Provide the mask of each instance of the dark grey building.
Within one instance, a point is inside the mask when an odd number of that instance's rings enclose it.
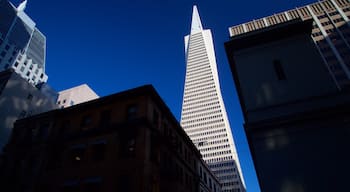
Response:
[[[14,122],[19,119],[33,115],[51,110],[57,108],[56,102],[58,95],[55,91],[46,84],[42,84],[35,87],[30,83],[26,80],[22,78],[19,74],[15,73],[13,69],[8,69],[8,70],[0,72],[0,151],[5,145],[9,139],[11,134]]]
[[[348,163],[350,159],[347,153],[349,145],[350,125],[349,119],[350,109],[350,93],[344,88],[341,93],[328,70],[311,37],[312,25],[312,20],[292,20],[286,22],[232,37],[225,45],[226,50],[245,120],[244,126],[260,186],[262,191],[274,192],[287,191],[348,191],[347,179],[350,168]]]
[[[230,27],[229,30],[231,37],[257,30],[296,19],[307,20],[312,20],[313,22],[311,37],[317,48],[322,58],[327,65],[328,70],[335,80],[337,86],[341,89],[350,85],[350,19],[350,0],[322,0],[297,8],[296,8],[262,18],[257,19],[245,23]]]

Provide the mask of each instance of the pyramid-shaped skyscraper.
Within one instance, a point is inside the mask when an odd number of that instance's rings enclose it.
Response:
[[[226,112],[221,93],[212,36],[210,29],[203,29],[199,14],[196,6],[194,6],[192,18],[191,31],[189,35],[185,36],[186,73],[182,110],[181,119],[181,125],[202,154],[203,158],[210,168],[216,175],[219,179],[222,185],[224,192],[232,192],[245,191],[241,169],[237,153]]]

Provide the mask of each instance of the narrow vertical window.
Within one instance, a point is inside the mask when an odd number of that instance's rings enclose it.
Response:
[[[280,80],[286,80],[286,76],[280,60],[274,60],[273,63],[274,68],[276,75],[279,81]]]

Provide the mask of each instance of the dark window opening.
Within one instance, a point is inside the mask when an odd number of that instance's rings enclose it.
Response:
[[[82,116],[84,117],[82,118],[80,126],[83,127],[85,127],[92,123],[92,119],[90,115],[84,115],[86,116]]]
[[[104,160],[105,158],[106,144],[103,142],[95,144],[92,145],[92,157],[93,161],[97,161],[96,162]]]
[[[84,185],[83,185],[84,190],[82,191],[87,192],[97,192],[101,191],[101,183],[102,179],[99,177],[91,177],[93,178],[89,178],[84,181]]]
[[[132,185],[131,184],[131,180],[128,176],[124,175],[121,175],[118,180],[117,187],[118,190],[116,190],[122,192],[126,191],[124,192],[129,191],[133,191]]]
[[[127,109],[127,119],[130,120],[135,119],[137,116],[138,109],[136,105],[130,105]]]
[[[49,134],[49,129],[50,125],[49,123],[45,123],[40,126],[39,135],[41,136],[38,136],[42,139],[47,139],[47,138]]]
[[[156,127],[157,129],[159,125],[159,114],[154,108],[153,115],[153,123]]]
[[[63,186],[63,192],[75,192],[79,191],[79,185],[78,181],[66,181]]]
[[[111,111],[109,110],[105,110],[101,112],[100,117],[100,125],[103,127],[108,126],[110,124],[111,118]]]
[[[274,60],[273,63],[275,72],[278,79],[279,80],[286,80],[286,76],[281,62],[280,60]]]
[[[33,95],[32,94],[28,94],[27,99],[27,100],[31,101],[33,97]]]
[[[120,141],[120,157],[135,157],[136,151],[136,145],[135,132],[131,131],[130,132],[123,134],[123,135]]]

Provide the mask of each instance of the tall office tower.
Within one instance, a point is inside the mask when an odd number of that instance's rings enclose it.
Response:
[[[7,0],[0,0],[0,16],[1,20],[0,25],[0,70],[4,70],[12,67],[18,74],[32,84],[35,85],[46,82],[48,78],[45,72],[46,39],[44,35],[37,29],[35,24],[24,11],[26,4],[26,0],[16,7]]]
[[[350,13],[350,2],[347,0],[325,0],[283,12],[235,26],[229,28],[230,36],[232,37],[236,36],[270,26],[296,19],[309,20],[313,20],[312,38],[321,54],[323,60],[336,83],[339,89],[342,89],[350,85],[350,19],[349,21]]]
[[[181,125],[202,154],[203,158],[210,168],[220,180],[223,192],[240,191],[245,191],[240,165],[226,112],[221,94],[211,31],[207,29],[203,29],[197,8],[195,5],[193,11],[191,29],[190,35],[185,36],[185,50],[187,65],[181,118]]]

